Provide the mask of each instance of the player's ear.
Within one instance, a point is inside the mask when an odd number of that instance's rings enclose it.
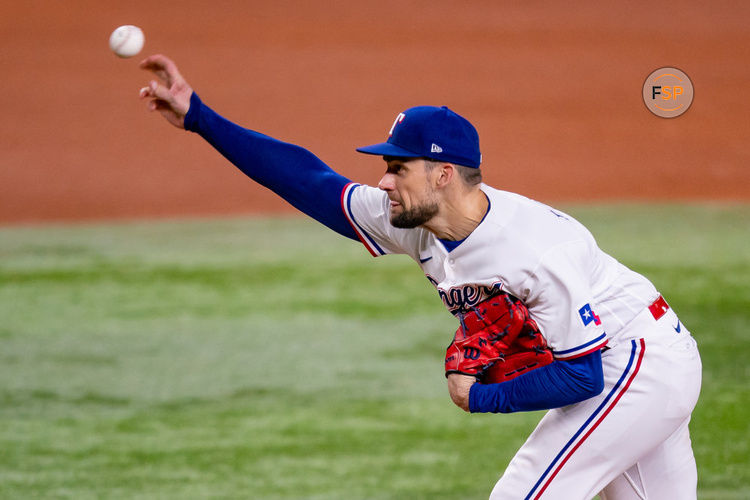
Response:
[[[450,184],[457,174],[456,169],[454,165],[449,163],[442,163],[435,169],[436,173],[434,180],[436,188],[443,188]]]

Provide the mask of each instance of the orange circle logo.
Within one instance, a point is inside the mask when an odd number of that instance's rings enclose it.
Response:
[[[656,70],[647,77],[643,86],[643,97],[646,107],[655,115],[665,118],[673,118],[681,115],[687,111],[693,101],[693,86],[688,76],[678,68],[667,67]]]

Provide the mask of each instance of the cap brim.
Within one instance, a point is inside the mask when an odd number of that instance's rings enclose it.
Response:
[[[361,153],[382,156],[404,157],[413,158],[421,157],[421,155],[387,142],[358,148],[355,150]]]

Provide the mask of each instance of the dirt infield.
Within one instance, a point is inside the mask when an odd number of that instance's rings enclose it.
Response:
[[[150,2],[134,0],[111,7],[96,1],[44,2],[6,2],[0,9],[1,64],[0,99],[4,118],[0,124],[0,223],[58,220],[249,213],[292,210],[287,204],[246,179],[199,138],[169,127],[159,116],[149,115],[136,93],[149,77],[136,67],[140,57],[122,61],[110,53],[106,43],[111,30],[122,24],[139,24],[147,35],[145,54],[159,52],[172,56],[206,103],[225,116],[248,127],[309,148],[337,170],[362,183],[376,183],[383,168],[379,159],[356,154],[354,147],[383,140],[396,114],[409,106],[424,104],[448,105],[474,122],[480,132],[487,182],[546,201],[722,199],[750,201],[749,101],[745,95],[750,79],[750,2],[631,2],[616,8],[604,2],[527,2],[506,6],[494,1],[394,1],[265,2],[222,1]],[[675,120],[654,117],[642,103],[641,88],[647,75],[660,66],[679,67],[692,78],[696,96],[688,112]]]

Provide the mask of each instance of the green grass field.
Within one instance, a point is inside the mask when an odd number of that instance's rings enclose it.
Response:
[[[362,247],[299,217],[4,228],[0,234],[0,498],[485,499],[510,458],[542,414],[468,415],[455,408],[446,394],[442,357],[456,325],[416,265],[402,256],[373,260]],[[704,361],[704,385],[691,427],[699,471],[700,499],[750,499],[750,205],[609,205],[566,208],[591,228],[603,249],[653,280],[697,338]]]

